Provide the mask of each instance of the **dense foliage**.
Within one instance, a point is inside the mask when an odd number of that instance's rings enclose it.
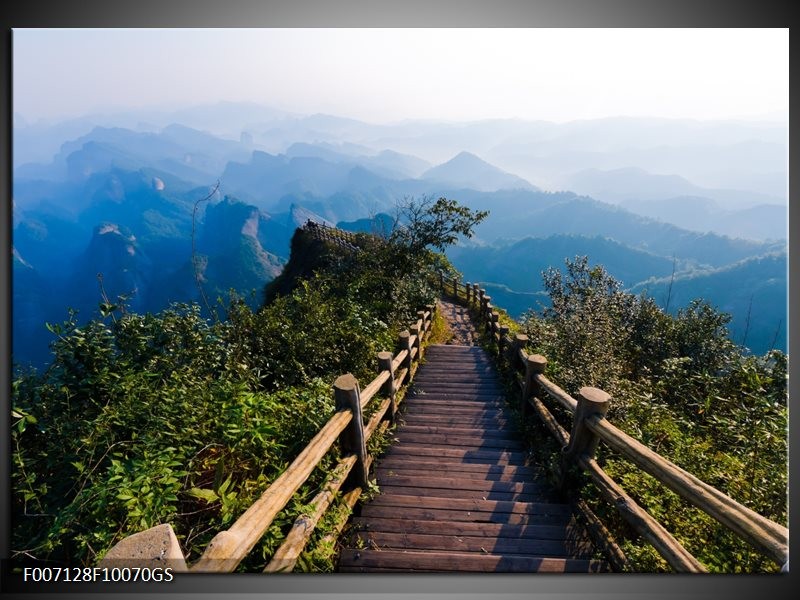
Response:
[[[662,311],[651,298],[629,294],[600,266],[590,267],[585,257],[568,262],[565,274],[552,268],[543,275],[552,305],[540,314],[528,314],[523,324],[535,350],[548,358],[548,372],[561,387],[574,395],[582,385],[602,388],[613,396],[608,418],[617,426],[688,471],[752,509],[780,523],[787,523],[787,356],[777,350],[762,356],[746,356],[729,338],[726,326],[730,317],[698,299],[674,316]],[[724,572],[752,572],[777,569],[769,559],[759,556],[727,530],[620,457],[601,451],[600,458],[605,468],[633,498],[658,519],[710,570]],[[617,521],[627,552],[640,571],[663,570],[664,561],[620,523],[614,510],[601,502],[596,505],[608,520]]]
[[[162,523],[172,522],[188,560],[196,559],[214,535],[232,523],[286,467],[334,412],[331,382],[342,373],[351,372],[364,382],[374,378],[377,351],[394,350],[398,332],[406,327],[419,308],[434,301],[433,270],[443,267],[443,257],[425,248],[360,235],[356,251],[342,252],[328,247],[325,260],[292,281],[286,294],[274,294],[271,301],[256,312],[237,296],[226,304],[227,319],[213,323],[203,318],[198,305],[177,305],[157,314],[138,315],[105,300],[101,305],[101,317],[81,326],[73,313],[65,323],[49,326],[56,337],[52,345],[55,360],[44,373],[18,372],[13,383],[12,546],[16,557],[91,565],[122,537]],[[277,520],[241,568],[259,568],[279,544],[282,530],[319,487],[334,456],[330,456]]]

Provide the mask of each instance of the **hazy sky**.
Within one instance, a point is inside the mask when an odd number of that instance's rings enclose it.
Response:
[[[789,109],[789,29],[15,29],[13,33],[13,109],[28,119],[76,116],[98,110],[164,106],[173,108],[222,100],[248,101],[303,114],[321,112],[379,122],[416,118],[459,120],[512,117],[560,121],[621,115],[700,118],[757,116]]]

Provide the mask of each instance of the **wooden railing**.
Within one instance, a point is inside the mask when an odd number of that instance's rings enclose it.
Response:
[[[351,251],[357,252],[361,250],[356,244],[356,237],[354,233],[345,231],[337,228],[328,226],[324,223],[318,223],[309,219],[303,226],[303,230],[307,232],[320,241],[324,241],[332,243],[341,248]]]
[[[749,509],[671,462],[617,428],[605,418],[611,398],[605,391],[592,387],[582,387],[575,399],[543,375],[548,361],[543,356],[528,354],[525,349],[529,339],[524,334],[509,335],[509,328],[499,324],[499,313],[492,305],[490,296],[477,284],[463,283],[457,278],[446,278],[440,274],[440,284],[442,291],[475,310],[498,357],[513,369],[521,391],[521,409],[523,416],[535,413],[562,447],[561,474],[563,478],[570,468],[577,467],[588,474],[602,497],[618,510],[621,516],[652,545],[676,572],[704,572],[706,568],[693,556],[657,521],[641,507],[603,470],[594,457],[600,440],[677,494],[719,522],[751,545],[755,550],[776,562],[784,571],[788,570],[788,529]],[[574,416],[571,431],[566,431],[558,422],[543,401],[554,402]]]
[[[123,539],[107,553],[101,564],[120,566],[162,561],[180,571],[203,572],[232,572],[247,555],[338,440],[342,457],[328,478],[323,490],[310,502],[306,513],[298,517],[264,571],[269,572],[287,572],[293,569],[321,517],[325,514],[344,485],[348,489],[342,496],[342,502],[352,509],[367,484],[372,457],[367,454],[366,444],[376,432],[382,432],[393,421],[402,398],[401,388],[410,382],[424,352],[423,344],[430,335],[435,304],[417,312],[417,319],[407,330],[399,333],[398,353],[380,352],[376,358],[377,376],[362,389],[355,377],[350,374],[341,375],[333,384],[336,406],[336,412],[288,467],[236,521],[230,528],[217,534],[197,562],[188,567],[171,525],[163,524]],[[375,403],[379,403],[368,421],[364,423],[363,410]]]

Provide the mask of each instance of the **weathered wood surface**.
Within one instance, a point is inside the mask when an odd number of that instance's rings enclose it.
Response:
[[[595,548],[581,525],[577,524],[569,506],[558,502],[554,491],[537,466],[529,464],[529,457],[507,409],[503,389],[486,351],[478,347],[434,345],[428,347],[425,364],[420,368],[398,414],[399,424],[391,447],[377,463],[375,473],[381,493],[357,511],[338,564],[341,571],[506,571],[588,572],[608,570],[607,563],[590,559]]]

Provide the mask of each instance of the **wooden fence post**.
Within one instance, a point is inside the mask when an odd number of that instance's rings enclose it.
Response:
[[[520,353],[526,346],[528,342],[528,336],[524,334],[516,334],[511,347],[511,357],[510,362],[512,369],[516,370],[524,367]]]
[[[441,270],[439,273],[440,288],[440,292],[444,295],[444,274]]]
[[[499,329],[500,336],[498,342],[498,357],[501,358],[506,354],[507,355],[506,341],[506,337],[509,332],[509,326],[500,326]]]
[[[412,347],[417,349],[416,356],[416,361],[419,362],[421,358],[421,334],[421,330],[419,326],[415,324],[410,327],[410,335],[415,336],[415,341],[409,345],[409,354]],[[409,367],[410,369],[410,362]]]
[[[609,407],[610,395],[598,388],[590,387],[582,387],[579,391],[576,398],[577,402],[569,444],[562,451],[558,485],[559,491],[563,493],[567,487],[570,480],[574,480],[576,470],[580,469],[578,462],[580,458],[592,459],[597,448],[599,439],[594,433],[587,428],[584,421],[587,417],[597,414],[605,416]]]
[[[355,454],[357,458],[356,463],[353,468],[352,475],[356,486],[366,489],[368,485],[368,475],[366,465],[367,456],[362,413],[360,399],[360,392],[358,383],[355,377],[348,373],[337,378],[334,384],[336,410],[351,410],[353,417],[351,421],[340,435],[341,450],[344,455]]]
[[[466,302],[467,306],[469,306],[471,302],[472,285],[469,281],[465,283]]]
[[[479,318],[482,318],[483,314],[484,301],[485,295],[485,290],[481,288],[478,288],[478,302]]]
[[[395,372],[393,366],[393,356],[391,352],[382,351],[378,353],[378,372],[389,371],[390,375],[389,379],[384,385],[381,392],[390,399],[389,416],[389,421],[394,422],[397,410],[396,401]]]
[[[411,374],[411,352],[410,333],[407,329],[399,334],[399,345],[401,350],[407,350],[407,354],[404,360],[402,361],[401,366],[408,369],[408,377],[410,382]]]
[[[522,393],[521,410],[521,414],[524,418],[532,411],[528,401],[537,389],[538,385],[534,376],[537,374],[543,374],[547,365],[547,361],[545,357],[541,355],[529,355],[525,364],[525,376],[524,385]]]
[[[586,427],[584,421],[587,417],[597,414],[605,416],[608,410],[611,396],[601,389],[592,387],[582,387],[579,391],[576,398],[577,402],[569,445],[564,451],[564,457],[573,463],[582,455],[588,455],[588,459],[593,457],[600,439]]]
[[[422,344],[424,335],[425,335],[426,329],[425,311],[418,311],[417,314],[419,323],[418,340],[417,347],[418,349],[417,360],[421,362],[423,355],[423,348]]]
[[[480,317],[484,320],[485,328],[488,332],[491,332],[491,314],[494,308],[491,302],[491,296],[487,295],[484,298],[485,304],[484,308],[483,313]]]
[[[455,275],[452,282],[453,284],[453,293],[455,300],[458,300],[458,279]]]

